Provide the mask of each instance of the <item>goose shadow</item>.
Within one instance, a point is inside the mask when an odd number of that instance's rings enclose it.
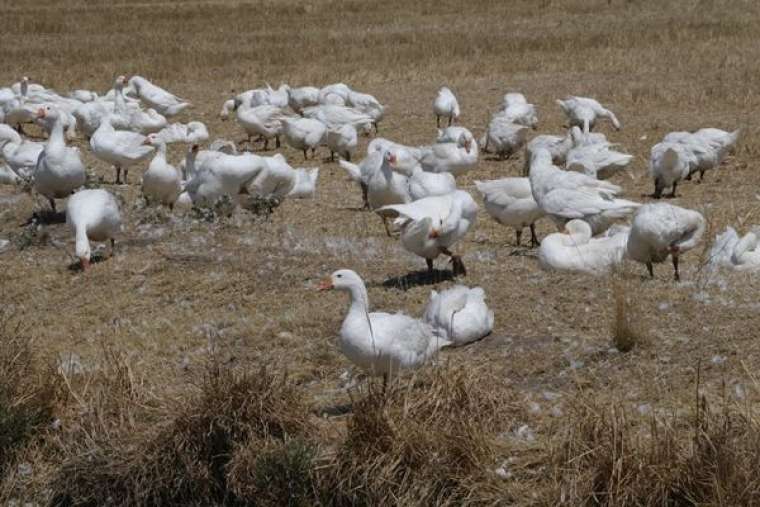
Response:
[[[92,265],[101,263],[107,260],[112,257],[109,255],[95,254],[91,256],[90,263]],[[69,264],[67,267],[68,270],[73,273],[79,273],[83,272],[83,270],[80,262],[78,260]]]
[[[353,402],[340,404],[332,405],[320,408],[315,411],[318,416],[323,417],[337,417],[347,415],[353,413]]]
[[[446,281],[451,281],[455,279],[453,272],[450,270],[444,270],[434,269],[433,271],[423,270],[410,272],[405,275],[389,278],[382,282],[381,286],[385,288],[397,289],[405,291],[411,288],[419,286],[434,285]]]
[[[32,224],[45,225],[61,224],[66,222],[66,213],[63,211],[56,211],[44,209],[44,210],[35,211],[32,215],[21,227],[25,227]]]
[[[520,247],[514,247],[512,251],[509,254],[510,257],[523,257],[538,258],[538,253],[536,248]]]

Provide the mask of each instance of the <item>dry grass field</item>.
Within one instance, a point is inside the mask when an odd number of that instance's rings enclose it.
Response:
[[[343,294],[316,292],[316,281],[338,268],[353,268],[366,279],[373,308],[419,315],[432,287],[399,284],[401,277],[425,266],[385,234],[380,219],[360,208],[361,194],[335,163],[302,160],[301,153],[286,147],[281,150],[294,167],[321,166],[317,199],[284,202],[267,220],[244,210],[211,221],[138,207],[137,169],[130,172],[131,186],[112,186],[113,170],[93,158],[80,138],[89,173],[122,199],[126,226],[114,258],[97,264],[86,275],[71,269],[74,241],[64,224],[22,228],[45,199],[0,186],[0,237],[12,243],[0,256],[0,501],[63,505],[147,504],[312,505],[557,505],[746,505],[760,503],[760,382],[758,278],[705,270],[710,243],[728,224],[743,230],[760,222],[760,121],[760,3],[753,0],[673,0],[347,1],[1,1],[0,84],[7,86],[24,75],[62,92],[78,87],[106,91],[118,74],[141,74],[194,103],[182,118],[205,121],[213,137],[244,139],[242,129],[217,117],[222,102],[233,93],[265,84],[322,85],[341,81],[377,97],[388,109],[379,134],[409,145],[430,142],[436,134],[431,104],[438,86],[448,84],[460,98],[463,124],[479,135],[505,91],[520,91],[539,107],[539,133],[562,133],[564,120],[554,100],[570,93],[598,98],[618,114],[624,129],[599,128],[632,155],[634,178],[616,177],[630,199],[648,201],[653,186],[645,171],[650,149],[666,132],[711,127],[743,130],[737,152],[701,183],[684,183],[673,203],[702,211],[711,225],[703,246],[682,258],[682,282],[674,283],[670,265],[656,266],[654,281],[635,263],[608,279],[540,271],[534,251],[514,246],[513,232],[496,224],[482,210],[476,227],[459,246],[468,268],[465,284],[483,286],[497,318],[493,335],[469,347],[443,351],[436,365],[402,377],[388,393],[357,374],[338,350],[336,338],[347,304]],[[473,181],[520,174],[521,156],[502,162],[485,159],[458,183],[476,196]],[[541,221],[539,236],[554,231],[550,221]],[[172,148],[171,159],[179,161],[182,149]]]

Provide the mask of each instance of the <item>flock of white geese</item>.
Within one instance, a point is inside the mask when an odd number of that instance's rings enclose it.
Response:
[[[117,200],[106,189],[84,189],[86,174],[79,148],[67,144],[76,135],[87,137],[93,156],[114,168],[116,184],[128,184],[130,168],[145,169],[140,182],[146,202],[170,207],[210,207],[225,197],[236,201],[241,193],[277,199],[314,197],[319,169],[294,169],[281,153],[266,157],[253,152],[253,142],[260,142],[265,152],[272,141],[278,149],[283,142],[307,158],[324,145],[361,190],[364,205],[380,217],[389,236],[398,234],[402,247],[424,259],[431,274],[437,257],[450,257],[454,276],[466,275],[466,267],[454,247],[474,227],[479,207],[470,192],[457,186],[457,177],[476,168],[481,150],[503,159],[524,152],[524,176],[474,182],[488,214],[500,224],[514,228],[518,245],[527,226],[542,268],[598,275],[612,271],[627,259],[644,264],[653,277],[653,264],[672,259],[675,279],[679,280],[679,258],[699,243],[707,227],[701,213],[659,201],[643,204],[621,198],[622,188],[607,180],[626,169],[633,157],[594,129],[600,121],[609,121],[616,130],[622,126],[615,114],[594,99],[572,96],[556,102],[567,117],[569,129],[564,135],[527,135],[539,125],[535,106],[519,93],[507,93],[479,140],[458,123],[461,108],[452,90],[442,86],[432,104],[439,135],[429,146],[409,146],[377,136],[386,109],[376,98],[341,83],[321,87],[270,87],[248,90],[224,102],[220,115],[224,119],[234,117],[247,136],[248,152],[232,142],[217,138],[203,151],[199,146],[209,140],[208,130],[202,122],[170,123],[170,119],[186,111],[192,105],[143,77],[118,77],[106,95],[78,89],[65,96],[25,78],[0,92],[0,184],[30,186],[56,209],[56,200],[67,198],[66,220],[75,238],[75,253],[84,271],[90,267],[91,242],[111,242],[111,252],[123,224]],[[443,346],[467,344],[491,333],[495,317],[486,304],[483,290],[459,285],[439,293],[434,291],[422,318],[369,311],[368,293],[360,276],[352,270],[338,270],[320,284],[320,288],[341,290],[350,293],[350,308],[340,331],[340,346],[347,357],[369,373],[387,376],[401,368],[413,368],[432,358]],[[706,127],[695,132],[672,132],[652,148],[648,171],[654,181],[654,198],[659,199],[666,188],[674,197],[679,183],[718,167],[736,144],[739,133]],[[719,264],[743,271],[760,267],[760,252],[754,231],[741,238],[731,227],[717,239],[713,253]],[[186,157],[174,167],[167,158],[167,144],[186,143]],[[560,229],[539,241],[534,224],[547,217]],[[48,134],[45,142],[30,140],[23,129],[34,122]],[[359,135],[375,133],[362,160],[355,163]]]

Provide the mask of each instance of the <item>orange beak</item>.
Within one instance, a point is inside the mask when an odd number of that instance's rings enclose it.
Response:
[[[429,237],[431,239],[435,239],[439,237],[440,236],[440,232],[436,229],[434,229],[430,232]]]
[[[44,118],[46,115],[45,109],[43,108],[39,108],[36,113],[36,117],[39,118]]]
[[[333,284],[331,278],[327,278],[323,279],[318,286],[318,291],[323,291],[333,289]]]
[[[390,154],[388,158],[388,161],[390,165],[395,166],[397,159],[395,155],[396,154]]]

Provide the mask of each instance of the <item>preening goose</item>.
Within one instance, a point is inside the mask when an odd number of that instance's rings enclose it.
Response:
[[[641,204],[617,198],[621,188],[608,182],[579,173],[561,170],[552,164],[551,155],[548,150],[541,149],[533,153],[529,177],[533,196],[541,209],[560,226],[572,219],[581,219],[589,223],[595,235],[604,231],[615,221],[631,215]]]
[[[302,114],[305,118],[321,121],[326,127],[335,129],[347,124],[352,125],[359,130],[367,132],[372,128],[374,121],[372,117],[356,109],[349,107],[328,104],[309,107],[303,109]]]
[[[538,119],[535,106],[529,103],[523,94],[519,93],[508,93],[504,95],[499,112],[494,115],[494,119],[499,118],[507,122],[528,127],[532,129],[536,129],[538,124]]]
[[[150,163],[147,170],[142,177],[142,191],[148,202],[156,202],[167,206],[172,209],[181,191],[181,179],[179,171],[166,160],[166,144],[163,138],[158,134],[151,134],[146,137],[145,143],[150,145],[156,147],[156,154]]]
[[[533,197],[529,179],[512,177],[488,181],[475,181],[476,187],[483,197],[485,209],[496,222],[515,228],[516,244],[520,247],[522,231],[526,226],[530,228],[531,236],[531,247],[541,245],[535,233],[535,222],[545,215],[544,211],[540,208]]]
[[[319,104],[319,89],[315,87],[305,86],[306,87],[287,88],[288,98],[288,104],[292,110],[301,115],[302,110],[307,107],[314,106]]]
[[[249,192],[253,195],[265,198],[272,198],[280,200],[284,199],[295,187],[298,177],[297,173],[287,162],[284,156],[279,153],[272,157],[261,157],[261,161],[262,165],[261,169],[251,182],[248,188]]]
[[[209,140],[209,134],[206,125],[198,121],[191,121],[186,124],[178,123],[171,124],[161,130],[157,134],[158,138],[167,144],[177,143],[196,144]]]
[[[629,231],[629,227],[616,227],[609,229],[605,235],[592,238],[590,226],[582,220],[575,219],[566,223],[564,232],[553,233],[544,238],[538,252],[539,265],[544,269],[551,270],[584,273],[594,275],[600,275],[608,273],[616,267],[622,264],[625,254]]]
[[[586,133],[590,132],[594,127],[599,118],[609,119],[612,123],[616,130],[620,130],[621,124],[613,112],[607,109],[594,99],[584,97],[570,96],[562,100],[556,101],[567,117],[571,126],[578,126]]]
[[[581,172],[589,176],[599,179],[608,179],[625,169],[633,159],[632,155],[616,151],[609,146],[604,144],[584,144],[573,148],[567,153],[566,160],[566,169],[574,171]]]
[[[437,335],[450,342],[452,346],[461,346],[481,339],[487,336],[492,332],[494,323],[494,312],[490,310],[485,302],[485,292],[481,287],[469,288],[461,285],[457,285],[441,292],[431,291],[430,299],[424,311],[423,320],[432,326]]]
[[[505,160],[518,151],[525,145],[530,128],[523,125],[513,123],[501,117],[494,117],[489,124],[486,134],[484,136],[484,151],[494,152],[501,160]]]
[[[709,260],[711,268],[720,267],[725,267],[737,271],[750,271],[752,272],[760,270],[760,252],[757,234],[757,227],[740,238],[735,229],[729,226],[723,233],[717,235],[714,243],[709,255]]]
[[[653,197],[659,199],[662,195],[663,190],[668,187],[673,187],[669,197],[676,197],[676,188],[678,183],[682,180],[687,178],[690,172],[690,168],[698,163],[697,159],[692,150],[679,143],[671,142],[661,142],[652,147],[648,168],[650,176],[654,179],[654,190]]]
[[[433,261],[441,254],[451,257],[454,276],[466,275],[466,270],[461,257],[452,253],[450,248],[463,238],[477,219],[477,205],[467,191],[457,190],[449,194],[424,198],[410,203],[385,206],[377,212],[384,218],[395,218],[394,224],[401,229],[400,241],[405,249],[425,259],[429,272],[433,271]]]
[[[67,197],[75,190],[83,185],[86,180],[85,168],[78,148],[66,146],[62,117],[57,110],[49,106],[45,106],[38,110],[37,116],[41,118],[47,117],[52,121],[54,126],[47,144],[39,156],[34,174],[34,189],[49,200],[52,209],[56,210],[55,199]]]
[[[627,256],[631,259],[646,265],[650,276],[654,278],[653,263],[663,262],[671,255],[674,268],[674,276],[676,281],[680,280],[679,267],[679,259],[682,254],[698,245],[706,227],[706,221],[699,212],[659,202],[646,204],[640,207],[634,216],[627,244]]]
[[[152,83],[145,78],[140,76],[134,76],[129,79],[129,87],[135,91],[133,92],[152,108],[162,115],[169,117],[177,115],[192,104],[172,94],[166,90]]]
[[[266,104],[253,107],[242,107],[237,108],[236,115],[237,120],[240,125],[245,131],[248,137],[249,144],[253,136],[257,136],[264,140],[263,150],[267,151],[269,140],[274,138],[276,148],[280,148],[280,136],[283,131],[283,125],[281,120],[284,113],[281,107]]]
[[[358,92],[351,90],[346,99],[346,104],[367,115],[372,118],[372,123],[375,129],[376,134],[379,130],[378,125],[384,116],[385,108],[374,96],[367,94]]]
[[[320,89],[319,94],[319,103],[325,105],[329,104],[342,106],[346,105],[351,89],[343,83],[336,83],[334,84],[328,85]]]
[[[420,366],[433,357],[441,348],[450,344],[448,340],[435,335],[431,325],[422,321],[400,313],[394,314],[369,311],[369,300],[364,282],[356,272],[345,269],[335,271],[318,286],[320,290],[337,290],[347,292],[350,297],[350,306],[340,330],[339,343],[342,352],[352,362],[370,375],[383,376],[386,381],[389,376],[397,374],[401,369],[412,369]]]
[[[145,145],[145,136],[134,132],[115,130],[111,122],[112,115],[102,120],[90,140],[90,145],[93,153],[97,158],[113,165],[116,172],[115,184],[121,184],[121,171],[124,170],[124,184],[128,183],[128,171],[129,167],[147,159],[153,151],[153,147]]]
[[[439,129],[441,117],[448,118],[448,125],[451,126],[452,122],[457,120],[460,115],[460,108],[457,99],[453,93],[449,88],[444,86],[438,92],[433,104],[433,111],[436,118],[436,124]]]
[[[124,98],[123,91],[126,78],[120,75],[116,80],[114,87],[115,92],[114,97],[114,107],[111,122],[116,129],[125,130],[146,134],[159,131],[168,125],[166,118],[151,108],[144,111],[138,106],[128,107]]]
[[[79,191],[70,197],[67,203],[66,216],[67,223],[74,234],[76,242],[75,251],[77,257],[80,261],[83,271],[89,268],[91,257],[90,241],[102,242],[107,240],[111,241],[111,254],[113,255],[115,240],[121,229],[121,217],[118,204],[114,196],[110,193],[102,189],[85,189]]]
[[[283,132],[287,144],[295,149],[303,151],[304,159],[308,159],[308,155],[307,151],[311,149],[313,158],[317,147],[323,144],[327,131],[325,124],[317,120],[306,118],[293,119],[287,118],[282,118]]]
[[[249,185],[263,168],[264,164],[262,157],[248,153],[237,155],[230,155],[217,151],[199,151],[198,145],[192,145],[188,149],[184,166],[184,170],[188,180],[185,186],[186,197],[180,196],[183,201],[190,200],[195,206],[208,207],[214,206],[220,197],[227,196],[234,199],[242,192],[246,192]]]
[[[418,162],[424,170],[432,172],[448,172],[456,176],[464,174],[476,166],[478,161],[479,152],[477,143],[471,133],[465,129],[460,133],[456,142],[438,142],[429,147],[420,148],[422,155]]]

